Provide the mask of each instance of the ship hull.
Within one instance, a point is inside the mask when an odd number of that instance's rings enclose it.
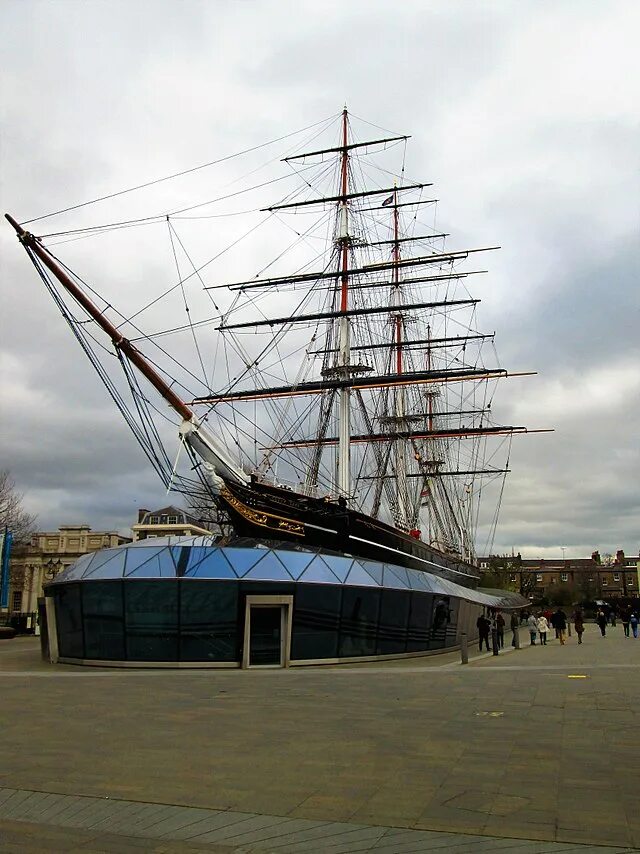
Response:
[[[430,572],[462,585],[473,588],[477,586],[478,577],[476,569],[453,555],[448,555],[411,536],[380,521],[328,499],[320,499],[303,495],[284,488],[253,481],[245,487],[234,483],[225,483],[218,497],[219,506],[228,513],[235,531],[240,536],[296,542],[301,546],[320,548],[339,553]]]

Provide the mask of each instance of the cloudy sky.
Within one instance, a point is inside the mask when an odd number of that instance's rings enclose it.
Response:
[[[307,126],[339,112],[343,104],[368,122],[412,135],[409,170],[437,187],[440,226],[461,236],[460,245],[503,246],[488,261],[492,273],[480,285],[482,326],[496,332],[501,362],[511,370],[537,370],[539,375],[503,386],[499,411],[505,422],[556,430],[515,441],[495,549],[550,557],[587,555],[594,549],[637,553],[640,548],[640,327],[638,175],[640,79],[637,58],[640,6],[635,0],[511,0],[431,0],[327,2],[223,2],[116,0],[5,0],[0,6],[3,33],[1,189],[4,209],[22,221],[227,155]],[[128,529],[139,507],[160,507],[167,498],[7,226],[0,228],[1,288],[0,372],[1,402],[0,467],[10,468],[42,530],[84,521],[97,529]],[[234,163],[189,177],[176,189],[171,183],[34,224],[37,234],[172,209],[184,200],[214,196],[253,164]],[[172,278],[167,258],[120,248],[115,239],[101,246],[90,240],[64,246],[97,281],[114,283],[114,296],[139,301]]]

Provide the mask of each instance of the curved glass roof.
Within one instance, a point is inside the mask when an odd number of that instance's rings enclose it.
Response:
[[[491,607],[521,607],[529,603],[522,596],[504,591],[484,592],[467,588],[428,572],[349,556],[268,546],[263,544],[229,546],[216,544],[214,537],[193,536],[148,539],[84,555],[55,578],[50,584],[112,579],[159,579],[182,578],[313,583],[412,590],[456,597]]]

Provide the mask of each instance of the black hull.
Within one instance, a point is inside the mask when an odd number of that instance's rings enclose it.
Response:
[[[228,482],[219,494],[218,503],[229,515],[237,535],[255,538],[294,542],[303,547],[320,548],[335,552],[426,571],[468,587],[476,588],[478,579],[477,569],[452,555],[448,555],[389,525],[329,500],[310,497],[255,481],[246,486]]]

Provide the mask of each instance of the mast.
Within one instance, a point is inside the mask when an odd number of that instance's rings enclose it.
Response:
[[[350,351],[350,320],[348,314],[349,258],[349,248],[350,244],[348,214],[348,162],[349,158],[348,139],[348,116],[346,106],[342,115],[341,184],[341,195],[339,231],[338,241],[341,257],[340,298],[340,310],[342,314],[339,320],[338,364],[342,378],[349,379]],[[350,388],[346,386],[339,391],[339,430],[337,491],[340,496],[348,500],[351,494],[350,471]]]
[[[395,335],[396,365],[396,373],[399,377],[403,374],[402,325],[400,281],[400,248],[398,198],[397,187],[394,185],[393,198],[393,246],[392,250],[393,268],[393,298],[397,311],[393,319]],[[400,527],[407,527],[409,523],[409,517],[406,457],[406,442],[399,438],[395,443],[395,460],[396,474],[398,523]],[[402,385],[394,388],[395,414],[395,421],[398,430],[405,430],[405,389]]]

